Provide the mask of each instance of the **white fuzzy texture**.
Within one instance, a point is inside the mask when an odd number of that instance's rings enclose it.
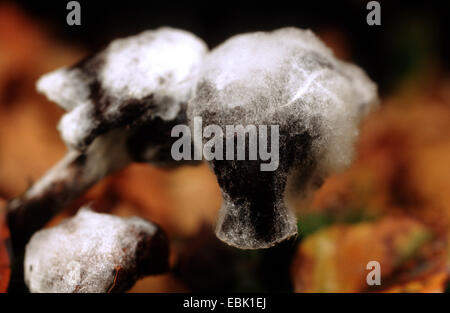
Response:
[[[70,111],[80,104],[83,103],[89,102],[89,97],[90,93],[88,85],[92,80],[84,75],[79,69],[73,69],[61,68],[43,76],[37,81],[36,87],[38,91],[45,94],[48,98],[50,100],[56,103],[66,110]]]
[[[52,228],[42,230],[34,234],[26,248],[24,268],[25,280],[31,292],[59,292],[63,293],[82,292],[106,292],[113,283],[115,275],[115,269],[119,266],[123,269],[127,269],[136,260],[133,260],[138,243],[135,236],[137,232],[144,232],[152,236],[157,230],[156,226],[142,219],[135,217],[126,219],[106,214],[99,214],[86,209],[80,209],[77,215]]]
[[[342,170],[351,162],[354,142],[358,134],[358,127],[361,120],[378,102],[376,86],[359,67],[336,59],[329,48],[309,30],[302,30],[294,28],[284,28],[271,32],[259,32],[234,36],[212,51],[206,59],[201,70],[201,80],[210,83],[218,92],[218,98],[201,99],[198,95],[192,106],[193,115],[201,115],[204,110],[209,111],[214,110],[218,112],[242,106],[246,115],[236,117],[236,123],[264,124],[276,114],[284,114],[286,118],[295,119],[301,124],[302,128],[310,131],[312,135],[320,137],[313,145],[320,159],[319,167],[326,173]],[[277,120],[281,128],[290,127],[294,133],[296,126]]]
[[[86,103],[82,103],[77,106],[69,113],[63,115],[59,122],[57,127],[60,133],[63,140],[71,147],[76,147],[80,139],[91,133],[99,123],[93,116],[93,105],[91,101],[87,101]]]
[[[253,220],[249,210],[258,210],[247,197],[252,195],[242,194],[235,199],[228,194],[230,187],[222,188],[223,202],[217,228],[217,236],[229,244],[243,248],[267,248],[296,233],[296,219],[290,210],[295,200],[308,198],[311,193],[328,175],[345,169],[352,160],[353,146],[358,134],[359,123],[378,102],[376,86],[359,67],[336,59],[331,50],[310,31],[293,28],[285,28],[271,32],[258,32],[234,36],[213,50],[205,59],[200,72],[198,87],[188,110],[188,116],[192,124],[193,117],[202,116],[204,125],[214,123],[237,125],[278,125],[283,138],[306,138],[304,142],[295,142],[291,139],[286,143],[296,152],[291,163],[288,149],[280,150],[280,167],[274,172],[272,192],[276,201],[272,204],[276,213],[271,216],[276,226],[264,238],[255,231],[255,225],[260,222]],[[220,167],[221,176],[239,175],[238,171]],[[230,177],[230,181],[244,181],[252,178]]]
[[[148,108],[152,110],[152,114],[166,120],[173,120],[181,110],[181,104],[186,102],[190,97],[197,78],[198,70],[207,51],[207,46],[198,38],[189,32],[166,27],[154,30],[145,31],[137,35],[112,41],[106,48],[87,61],[73,68],[62,68],[43,76],[37,83],[37,89],[69,112],[62,118],[58,127],[64,140],[68,146],[78,150],[85,149],[84,140],[94,133],[100,123],[111,124],[120,117],[126,106],[130,103],[138,103],[143,107],[143,111]],[[102,95],[95,97],[91,94],[91,85],[94,81],[98,83]],[[103,107],[100,114],[98,108]],[[96,103],[102,100],[106,103]]]
[[[154,31],[147,31],[135,36],[113,41],[106,50],[104,64],[100,72],[100,78],[103,86],[110,95],[119,98],[127,98],[141,99],[153,93],[161,93],[185,101],[189,98],[192,86],[199,67],[207,50],[205,44],[193,35],[185,31],[165,27]]]

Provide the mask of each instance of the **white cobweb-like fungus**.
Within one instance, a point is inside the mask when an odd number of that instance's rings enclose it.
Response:
[[[166,237],[156,225],[137,217],[127,218],[122,218],[106,214],[97,213],[82,207],[75,217],[66,220],[54,227],[36,232],[26,246],[24,267],[25,281],[31,292],[85,293],[126,291],[140,276],[164,272],[168,267],[168,246]]]
[[[329,174],[345,169],[350,163],[353,153],[353,145],[358,135],[358,124],[378,102],[376,86],[359,67],[336,59],[330,49],[310,31],[293,28],[284,28],[271,32],[258,32],[234,36],[213,50],[203,62],[195,95],[188,110],[188,116],[191,120],[197,116],[201,116],[204,124],[233,125],[279,125],[279,168],[273,172],[259,172],[259,161],[212,161],[211,165],[218,179],[224,199],[217,227],[217,236],[227,243],[242,248],[264,248],[269,247],[297,233],[296,219],[292,211],[292,197],[306,198]]]
[[[155,30],[146,31],[137,35],[113,41],[103,50],[71,67],[59,69],[42,77],[37,84],[37,89],[69,112],[60,121],[59,127],[62,137],[69,147],[83,150],[98,135],[116,127],[125,125],[142,115],[148,114],[159,117],[164,120],[173,120],[181,110],[183,105],[190,97],[200,63],[207,51],[206,45],[197,37],[186,31],[165,27]]]
[[[146,31],[137,35],[115,40],[104,49],[70,67],[65,67],[43,76],[37,83],[37,89],[68,112],[63,115],[58,127],[63,139],[69,148],[67,155],[28,190],[8,204],[8,215],[12,236],[14,250],[20,251],[28,240],[32,233],[43,226],[53,215],[99,180],[133,161],[147,162],[161,166],[178,166],[183,162],[174,162],[170,154],[170,148],[173,141],[169,134],[174,124],[186,123],[186,104],[194,88],[199,67],[207,51],[207,47],[201,39],[186,31],[165,27]]]

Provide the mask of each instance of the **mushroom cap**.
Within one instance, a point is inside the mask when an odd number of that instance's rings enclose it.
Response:
[[[196,90],[188,109],[188,117],[191,121],[196,116],[202,116],[204,124],[233,125],[279,125],[281,131],[297,134],[307,131],[317,139],[314,148],[317,154],[322,154],[322,165],[329,173],[346,167],[351,161],[353,142],[357,138],[359,122],[378,104],[377,87],[362,69],[357,66],[337,59],[332,52],[312,31],[290,27],[268,32],[259,32],[235,35],[211,51],[205,59],[202,65]]]
[[[204,42],[189,32],[172,28],[164,27],[154,30],[146,31],[134,36],[112,41],[105,49],[85,59],[71,67],[62,68],[43,76],[37,83],[37,89],[69,112],[60,120],[59,129],[63,139],[69,147],[79,150],[85,149],[97,136],[115,128],[130,124],[141,118],[158,117],[164,120],[174,120],[190,96],[200,64],[208,49]]]
[[[297,233],[296,218],[292,211],[294,200],[299,197],[305,199],[330,174],[345,169],[352,160],[354,142],[358,135],[358,124],[378,102],[376,86],[359,67],[336,59],[330,49],[310,31],[293,28],[285,28],[274,31],[250,33],[234,36],[210,52],[202,64],[195,93],[188,108],[188,117],[192,128],[196,117],[202,117],[203,128],[213,124],[223,127],[227,125],[279,126],[279,166],[273,173],[259,172],[260,159],[253,161],[212,160],[210,164],[218,179],[223,194],[223,203],[216,230],[218,237],[231,245],[246,249],[267,248]],[[210,138],[203,138],[204,145]]]
[[[97,213],[85,208],[81,208],[75,217],[66,220],[54,227],[36,232],[32,237],[26,247],[24,266],[25,281],[31,292],[59,292],[63,293],[82,292],[99,292],[124,291],[131,287],[138,278],[144,275],[160,273],[166,271],[168,267],[168,244],[167,239],[162,231],[157,225],[137,217],[123,218],[106,214]]]

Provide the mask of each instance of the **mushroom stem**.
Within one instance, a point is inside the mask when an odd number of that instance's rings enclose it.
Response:
[[[10,229],[13,252],[17,254],[21,252],[33,233],[41,228],[54,216],[71,202],[104,177],[117,170],[121,169],[129,163],[130,159],[124,148],[125,136],[115,131],[98,138],[85,152],[69,151],[63,159],[52,168],[29,189],[23,195],[7,203],[7,221]]]

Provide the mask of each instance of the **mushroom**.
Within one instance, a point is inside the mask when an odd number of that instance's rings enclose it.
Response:
[[[311,31],[294,28],[284,28],[271,32],[258,32],[234,36],[213,50],[203,62],[193,100],[189,102],[188,115],[192,129],[196,118],[201,118],[203,125],[237,125],[258,127],[259,144],[268,152],[267,146],[278,149],[277,166],[268,170],[263,167],[267,160],[266,156],[259,154],[252,159],[240,160],[236,158],[236,151],[243,148],[247,140],[239,140],[239,136],[252,137],[250,133],[219,133],[225,137],[215,143],[232,142],[235,148],[231,158],[212,159],[209,163],[217,177],[223,196],[223,202],[216,230],[217,236],[230,245],[245,249],[266,248],[297,234],[297,223],[293,211],[295,202],[299,199],[305,199],[331,174],[345,169],[351,161],[354,143],[358,135],[358,124],[378,102],[376,86],[359,67],[336,59],[333,54]],[[202,143],[206,145],[209,139],[202,136]],[[270,127],[280,132],[267,132]]]
[[[170,135],[173,126],[188,123],[194,130],[195,157],[199,150],[194,122],[199,116],[205,124],[220,126],[236,125],[233,131],[217,134],[212,146],[208,136],[200,136],[200,142],[210,149],[206,157],[216,175],[222,191],[223,201],[216,232],[218,237],[233,246],[250,249],[267,248],[297,233],[296,219],[292,209],[297,199],[307,199],[329,174],[344,170],[351,161],[354,142],[358,135],[358,124],[378,102],[376,86],[359,67],[336,59],[332,53],[312,32],[293,28],[239,35],[231,38],[207,55],[204,43],[187,32],[162,28],[132,37],[114,41],[104,50],[70,68],[65,68],[45,76],[38,82],[38,89],[67,110],[59,125],[62,136],[69,148],[69,153],[61,162],[22,196],[8,204],[8,217],[14,249],[20,249],[35,230],[39,229],[58,210],[103,177],[133,161],[149,162],[167,166],[181,165],[170,153],[175,140]],[[247,126],[258,126],[257,132],[259,147],[249,149],[250,160],[240,157],[248,137],[249,144],[255,134]],[[222,151],[224,142],[234,148],[226,158],[213,158]]]
[[[167,238],[165,234],[157,225],[137,217],[123,218],[111,215],[96,213],[87,208],[81,208],[75,216],[64,221],[54,227],[36,232],[32,237],[26,247],[24,267],[25,281],[31,292],[85,293],[122,292],[128,290],[142,276],[162,273],[168,270],[168,259],[169,251]]]
[[[170,154],[171,140],[170,131],[174,124],[186,123],[186,104],[194,88],[200,63],[207,51],[207,47],[199,38],[185,31],[164,27],[112,42],[103,50],[71,67],[59,69],[42,77],[37,84],[37,89],[68,112],[60,120],[58,128],[69,150],[63,159],[21,196],[8,203],[8,223],[10,227],[13,246],[16,252],[20,251],[33,233],[44,225],[51,217],[72,200],[77,197],[102,178],[122,168],[132,161],[147,162],[163,166],[174,166],[182,163],[173,161]]]

